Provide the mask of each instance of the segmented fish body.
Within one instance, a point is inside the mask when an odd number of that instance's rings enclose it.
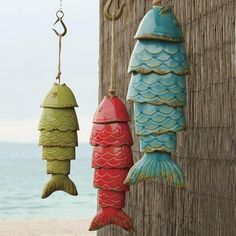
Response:
[[[77,195],[77,190],[75,184],[70,179],[68,175],[70,174],[70,161],[75,159],[75,148],[78,144],[77,135],[77,130],[79,130],[79,126],[75,110],[74,108],[78,106],[74,96],[70,88],[65,85],[54,84],[52,88],[46,97],[42,105],[44,109],[40,120],[39,127],[40,132],[39,145],[43,147],[43,159],[47,161],[47,173],[52,175],[50,181],[46,184],[41,198],[49,197],[53,192],[61,190],[73,195]]]
[[[123,183],[133,163],[131,147],[133,141],[128,123],[129,119],[125,106],[115,95],[111,97],[105,97],[98,109],[94,117],[92,130],[91,134],[90,143],[93,147],[93,151],[92,166],[95,170],[93,186],[99,189],[98,193],[99,205],[101,209],[92,221],[90,228],[91,231],[96,230],[110,224],[115,224],[123,228],[128,231],[133,231],[133,225],[131,220],[127,214],[122,210],[125,206],[125,192],[129,190],[129,186]]]
[[[128,70],[132,75],[128,91],[127,100],[134,102],[134,111],[135,131],[140,139],[140,151],[144,153],[144,157],[132,167],[125,181],[128,184],[134,184],[150,178],[160,177],[180,188],[185,187],[185,177],[181,169],[171,157],[171,153],[176,151],[176,133],[186,129],[186,121],[184,111],[186,104],[186,87],[185,76],[190,70],[186,50],[183,42],[184,38],[179,24],[170,7],[164,6],[154,6],[146,15],[142,21],[135,37],[137,41],[132,54]]]

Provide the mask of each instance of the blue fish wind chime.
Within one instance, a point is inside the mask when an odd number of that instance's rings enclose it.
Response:
[[[140,151],[144,154],[143,158],[132,167],[125,181],[128,184],[134,184],[151,178],[160,177],[179,188],[185,188],[185,176],[180,168],[172,158],[172,152],[176,152],[176,133],[186,129],[186,122],[184,108],[186,105],[186,88],[185,75],[190,72],[189,64],[184,43],[184,37],[179,23],[170,6],[162,6],[160,1],[154,0],[152,9],[146,14],[141,23],[135,37],[137,41],[131,57],[128,71],[133,74],[129,86],[127,100],[132,101],[134,105],[134,112],[135,130],[140,139]]]

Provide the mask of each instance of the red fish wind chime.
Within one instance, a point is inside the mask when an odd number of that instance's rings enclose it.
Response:
[[[97,230],[107,225],[114,224],[119,226],[128,231],[133,231],[133,225],[129,216],[122,210],[125,206],[125,192],[129,190],[129,186],[123,183],[129,171],[133,164],[131,146],[133,142],[130,129],[128,124],[129,118],[124,104],[115,94],[114,49],[115,44],[114,39],[114,22],[119,19],[122,13],[123,5],[119,8],[118,14],[112,16],[108,14],[108,9],[110,8],[112,1],[108,0],[106,4],[104,12],[106,17],[110,20],[112,20],[112,56],[111,63],[112,65],[111,86],[108,97],[107,95],[98,108],[94,117],[90,143],[93,147],[92,167],[95,169],[94,180],[94,187],[98,189],[98,194],[99,206],[101,209],[91,222],[90,231]]]

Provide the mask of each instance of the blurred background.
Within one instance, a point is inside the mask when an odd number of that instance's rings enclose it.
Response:
[[[48,199],[44,200],[40,199],[43,186],[49,178],[46,173],[46,162],[41,159],[41,148],[37,146],[39,134],[37,127],[42,111],[40,105],[55,81],[55,77],[57,72],[58,38],[52,30],[53,25],[56,19],[56,12],[59,8],[59,0],[43,0],[39,1],[23,0],[19,1],[11,0],[6,1],[0,0],[1,11],[0,18],[0,30],[1,34],[0,45],[0,79],[1,83],[0,102],[1,109],[0,116],[0,219],[54,218],[73,218],[88,219],[92,217],[96,210],[96,192],[92,186],[92,179],[93,171],[90,166],[91,154],[91,149],[88,144],[89,136],[93,115],[97,106],[98,80],[98,54],[99,2],[95,1],[93,5],[90,1],[77,1],[71,0],[63,1],[64,20],[68,29],[67,35],[63,38],[62,51],[62,83],[66,83],[73,91],[79,104],[77,111],[80,123],[79,140],[79,146],[77,150],[77,160],[72,162],[71,177],[78,186],[79,196],[73,197],[59,192],[55,193]]]

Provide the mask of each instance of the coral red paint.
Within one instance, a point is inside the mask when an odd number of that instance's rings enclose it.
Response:
[[[132,138],[129,127],[127,123],[119,122],[121,123],[116,123],[100,124],[94,123],[92,130],[90,141],[90,144],[94,146],[101,146],[106,147],[110,146],[115,147],[121,147],[125,145],[132,145],[133,143]]]
[[[92,131],[90,140],[90,144],[94,146],[93,151],[92,166],[95,170],[94,179],[94,187],[99,189],[98,193],[99,205],[101,209],[92,221],[90,228],[91,231],[96,230],[108,225],[114,224],[119,226],[128,231],[133,231],[133,223],[129,216],[122,210],[125,206],[125,192],[129,190],[129,186],[123,183],[129,171],[133,164],[133,160],[131,146],[133,143],[132,137],[128,123],[129,119],[125,106],[121,100],[116,96],[111,97],[105,97],[98,109],[94,117]]]
[[[103,124],[115,122],[127,122],[129,121],[129,117],[126,108],[123,103],[117,96],[112,96],[114,97],[105,97],[104,99],[99,106],[95,114],[93,121],[93,123],[99,123]]]
[[[99,146],[95,146],[93,149],[92,168],[98,169],[101,168],[111,169],[130,168],[133,164],[133,159],[132,152],[130,146],[115,147],[111,146],[105,147]]]

